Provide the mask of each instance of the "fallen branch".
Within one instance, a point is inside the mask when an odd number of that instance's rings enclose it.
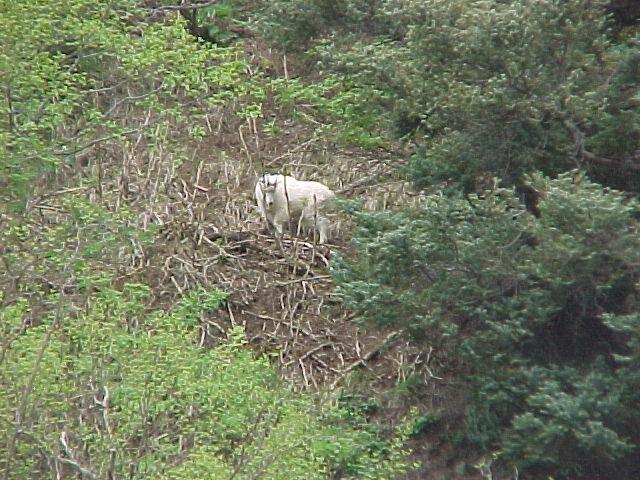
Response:
[[[63,458],[59,456],[51,456],[50,458],[59,463],[67,465],[77,472],[82,478],[86,478],[91,480],[95,480],[96,476],[92,472],[78,464],[78,463],[71,460]]]
[[[319,275],[311,277],[306,277],[295,279],[289,281],[283,282],[274,282],[279,286],[284,286],[296,283],[307,281],[313,281],[331,278],[331,275]]]
[[[331,390],[333,390],[341,380],[343,380],[351,371],[360,366],[364,366],[366,362],[370,360],[376,356],[396,337],[401,333],[398,331],[394,331],[387,335],[384,341],[378,346],[353,363],[343,370],[339,372],[340,374],[334,381],[331,385]]]
[[[318,351],[323,349],[327,347],[335,347],[335,346],[333,342],[325,342],[311,349],[301,356],[297,361],[302,362],[312,355]],[[288,362],[283,362],[283,366],[287,366],[292,364],[295,360],[292,360]]]
[[[326,342],[315,347],[308,351],[303,355],[300,358],[300,360],[304,360],[314,353],[326,347],[334,347],[334,343],[332,342]]]
[[[316,338],[316,335],[309,331],[301,327],[294,325],[290,322],[266,315],[258,314],[244,309],[241,313],[250,315],[263,320],[271,320],[274,324],[279,325],[284,325],[294,330],[301,332],[311,338]]]
[[[220,3],[220,0],[212,0],[202,3],[187,4],[177,5],[172,5],[157,7],[149,10],[156,11],[182,11],[195,10],[209,7]]]
[[[74,461],[74,456],[72,451],[68,444],[68,438],[66,432],[62,431],[60,435],[59,440],[61,446],[68,458],[64,458],[59,456],[53,456],[53,459],[57,462],[68,465],[81,475],[82,478],[86,478],[91,480],[95,480],[96,476],[91,471],[86,468],[81,466],[77,461]]]

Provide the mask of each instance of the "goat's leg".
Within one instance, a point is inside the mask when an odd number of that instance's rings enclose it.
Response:
[[[283,223],[280,222],[275,219],[274,220],[273,225],[275,230],[277,234],[281,236],[283,232]]]
[[[328,219],[323,217],[318,216],[316,221],[317,227],[319,234],[319,243],[324,244],[328,241],[330,227]]]
[[[319,236],[319,243],[322,244],[326,243],[329,237],[329,233],[330,227],[329,220],[322,216],[319,215],[315,216],[305,216],[304,221],[304,227],[314,234],[314,243],[317,235]]]

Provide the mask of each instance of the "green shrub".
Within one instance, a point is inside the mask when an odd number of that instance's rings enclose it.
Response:
[[[353,27],[346,32],[322,26],[323,15],[314,11],[291,16],[281,15],[280,28],[272,31],[279,38],[313,38],[312,58],[320,61],[322,71],[338,75],[346,83],[371,90],[354,100],[358,109],[375,113],[381,126],[398,137],[412,141],[418,147],[409,166],[409,173],[419,187],[442,181],[474,192],[487,176],[499,176],[504,182],[515,183],[522,174],[536,169],[551,176],[579,166],[604,185],[638,192],[640,169],[636,153],[640,146],[640,120],[637,97],[639,87],[637,39],[617,37],[611,32],[604,1],[578,0],[544,0],[525,2],[447,0],[407,1],[375,2],[369,25],[379,25],[367,32]],[[344,20],[347,24],[358,17],[355,13]],[[297,45],[310,45],[300,40]]]
[[[0,32],[0,86],[5,93],[0,98],[0,108],[3,113],[0,123],[0,202],[15,207],[25,207],[40,179],[50,176],[60,165],[74,165],[89,148],[107,141],[122,140],[132,133],[147,134],[152,138],[161,130],[154,126],[139,126],[127,113],[135,106],[163,117],[163,127],[168,127],[168,119],[195,114],[180,103],[184,97],[212,105],[219,105],[250,91],[251,85],[241,85],[246,63],[237,54],[237,50],[202,44],[186,31],[184,20],[177,14],[168,15],[161,23],[148,17],[149,12],[123,0],[94,2],[77,0],[62,3],[43,1],[31,2],[4,2],[0,8],[4,27]]]
[[[640,445],[637,382],[639,369],[638,354],[637,298],[640,275],[640,242],[637,204],[572,172],[552,181],[538,176],[531,181],[542,194],[540,219],[522,210],[512,191],[498,188],[468,198],[430,195],[422,207],[402,212],[356,213],[360,227],[354,241],[359,254],[352,263],[341,258],[333,264],[338,292],[366,321],[403,328],[414,340],[429,342],[468,382],[466,438],[482,449],[492,449],[530,475],[557,475],[591,479],[589,472],[598,472],[610,478],[633,478],[640,470],[634,455]]]
[[[268,89],[283,110],[283,114],[288,114],[298,122],[307,124],[314,127],[317,136],[331,136],[338,143],[344,145],[357,145],[364,148],[373,148],[385,144],[385,137],[379,126],[379,122],[375,114],[369,109],[361,108],[361,99],[372,93],[366,88],[343,84],[336,77],[329,76],[316,83],[306,84],[298,79],[276,79],[269,83]],[[269,127],[272,132],[275,128],[275,123]]]
[[[347,43],[356,35],[375,35],[392,32],[403,23],[401,18],[386,15],[382,7],[388,2],[380,0],[369,1],[363,0],[350,0],[342,2],[327,0],[314,0],[310,1],[298,0],[291,1],[283,0],[259,2],[260,29],[263,35],[274,47],[284,51],[302,52],[324,37],[336,34],[339,40]]]
[[[226,300],[223,291],[189,291],[171,312],[148,311],[149,288],[139,284],[125,284],[122,289],[103,287],[97,290],[84,309],[66,308],[66,298],[49,298],[59,306],[36,327],[20,329],[28,312],[25,300],[0,308],[0,319],[11,343],[3,343],[0,376],[0,445],[11,454],[1,460],[8,479],[34,478],[67,466],[97,478],[112,477],[186,479],[213,478],[315,479],[330,478],[340,470],[342,478],[388,479],[406,470],[402,431],[390,441],[370,430],[362,416],[349,414],[286,388],[266,358],[255,358],[247,347],[242,329],[231,330],[227,340],[208,352],[195,343],[200,318],[213,312]]]

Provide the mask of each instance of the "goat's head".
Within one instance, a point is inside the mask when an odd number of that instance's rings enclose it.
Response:
[[[277,185],[278,177],[275,175],[268,175],[264,174],[259,180],[265,206],[269,208],[273,206],[275,199],[275,193]]]

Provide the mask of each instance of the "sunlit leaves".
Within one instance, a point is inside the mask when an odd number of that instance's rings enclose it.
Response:
[[[71,2],[10,2],[2,5],[3,28],[0,32],[0,86],[3,92],[0,98],[0,172],[1,198],[15,206],[22,206],[32,192],[28,185],[44,173],[52,173],[63,161],[74,164],[76,153],[99,138],[116,139],[125,132],[131,132],[131,126],[123,113],[135,105],[165,116],[166,121],[196,114],[202,117],[202,111],[185,110],[180,100],[186,96],[213,105],[220,105],[241,95],[250,95],[252,86],[242,84],[246,63],[240,50],[201,43],[189,34],[180,15],[175,12],[164,17],[163,21],[151,20],[150,12],[125,1],[93,2],[75,0]]]
[[[19,440],[14,467],[7,478],[28,478],[43,471],[31,458],[50,461],[56,454],[60,431],[66,431],[74,448],[83,447],[83,465],[99,478],[112,475],[134,478],[201,479],[263,478],[275,480],[332,478],[333,472],[343,470],[354,477],[386,480],[406,470],[402,431],[392,442],[367,431],[365,419],[352,414],[348,423],[342,411],[286,388],[266,358],[254,358],[241,328],[229,330],[229,338],[214,349],[204,349],[196,343],[199,324],[221,306],[227,296],[220,290],[187,292],[171,313],[148,310],[150,289],[146,285],[127,283],[120,289],[99,287],[85,309],[69,311],[47,345],[21,425],[30,435]],[[0,377],[3,387],[0,400],[0,443],[10,436],[13,414],[48,328],[48,322],[13,337]],[[14,330],[26,313],[26,302],[0,309],[0,318],[12,322]]]

